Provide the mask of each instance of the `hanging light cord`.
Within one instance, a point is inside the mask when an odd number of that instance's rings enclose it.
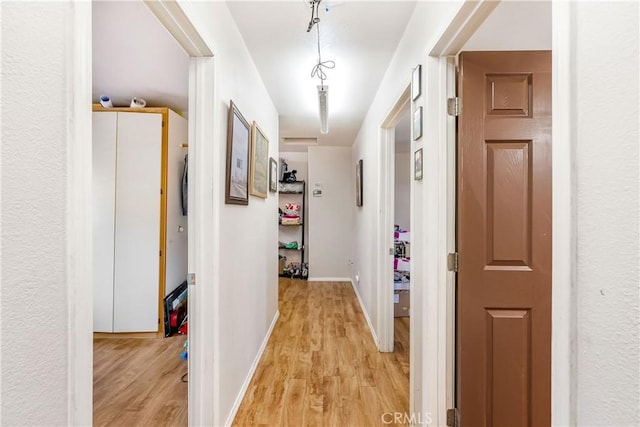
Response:
[[[311,75],[312,78],[318,77],[320,79],[322,88],[324,88],[324,80],[327,80],[326,70],[335,68],[335,62],[331,60],[326,61],[322,61],[321,57],[320,36],[320,28],[319,19],[317,15],[319,8],[316,7],[314,2],[312,10],[312,19],[310,23],[311,27],[314,23],[317,28],[317,39],[318,61],[316,65],[312,68]],[[314,16],[315,11],[315,18]]]

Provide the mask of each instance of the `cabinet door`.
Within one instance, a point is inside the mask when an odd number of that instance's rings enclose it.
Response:
[[[118,113],[117,149],[116,202],[114,297],[114,332],[145,332],[158,331],[160,220],[161,157],[162,135],[162,115],[149,113]]]
[[[184,168],[184,161],[187,151],[180,145],[187,142],[188,136],[188,121],[169,109],[167,177],[167,214],[166,235],[166,295],[178,287],[186,278],[187,273],[188,235],[187,217],[182,214],[182,176]]]
[[[92,117],[93,123],[92,150],[92,166],[93,170],[92,189],[93,243],[93,275],[94,297],[94,332],[113,332],[113,306],[114,250],[115,194],[117,112],[94,112]]]

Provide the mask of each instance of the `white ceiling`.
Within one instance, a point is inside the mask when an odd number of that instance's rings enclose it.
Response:
[[[322,5],[329,5],[329,13],[322,9],[320,16],[321,44],[323,60],[334,60],[337,68],[328,71],[329,101],[329,135],[320,135],[316,87],[319,81],[310,77],[311,70],[317,59],[317,32],[306,33],[310,15],[309,2],[302,0],[278,1],[257,1],[229,0],[228,5],[254,61],[280,115],[280,138],[317,137],[320,145],[351,145],[357,133],[415,6],[415,1],[322,1]],[[149,106],[167,106],[179,112],[186,112],[188,105],[188,56],[141,1],[93,1],[93,99],[95,103],[102,94],[110,96],[116,106],[128,106],[132,97],[143,97]],[[551,2],[507,2],[500,3],[463,50],[551,49]],[[281,151],[306,151],[306,146],[281,145]],[[409,140],[409,135],[399,135],[398,141]],[[407,132],[409,123],[398,126]]]
[[[355,138],[415,6],[415,1],[322,1],[320,15],[320,27],[322,60],[335,60],[336,68],[327,72],[328,77],[325,83],[329,86],[329,134],[323,135],[319,131],[317,86],[320,80],[311,78],[311,71],[317,60],[317,33],[315,27],[307,34],[311,11],[308,1],[231,1],[229,7],[280,116],[280,138],[317,137],[320,145],[351,145]],[[281,150],[288,151],[297,149],[281,144]],[[328,12],[323,8],[329,6]]]

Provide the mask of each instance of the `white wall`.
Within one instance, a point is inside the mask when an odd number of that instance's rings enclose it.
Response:
[[[395,161],[395,187],[394,196],[395,216],[394,223],[398,225],[403,229],[410,230],[410,196],[412,173],[412,155],[408,152],[400,152],[396,150]]]
[[[572,107],[575,115],[571,124],[575,139],[575,189],[577,240],[575,275],[576,281],[576,376],[577,425],[640,425],[640,354],[639,328],[640,316],[639,293],[639,129],[639,7],[637,2],[593,3],[577,2],[572,9],[575,35],[571,45],[575,60],[574,86],[569,89],[576,102]]]
[[[34,4],[27,2],[1,2],[2,26],[2,234],[1,239],[2,261],[1,271],[2,291],[1,319],[2,349],[1,399],[2,425],[64,425],[68,424],[69,341],[67,335],[69,316],[66,261],[67,243],[66,208],[67,204],[66,179],[69,168],[66,152],[68,127],[67,112],[71,107],[67,97],[68,40],[72,6],[68,2]]]
[[[237,398],[277,310],[277,243],[278,233],[277,198],[270,192],[266,200],[250,196],[249,206],[224,205],[224,194],[226,161],[228,103],[232,99],[249,123],[255,120],[269,139],[269,156],[278,159],[278,114],[257,71],[226,4],[222,2],[202,2],[180,1],[180,5],[213,51],[215,63],[214,108],[213,126],[215,151],[211,166],[216,173],[214,193],[214,234],[209,238],[214,239],[219,255],[215,261],[217,277],[213,280],[218,287],[215,307],[211,307],[215,317],[214,325],[209,325],[214,336],[216,351],[206,363],[213,363],[216,380],[207,386],[214,387],[214,423],[219,426],[227,422],[235,407]]]
[[[332,278],[337,279],[348,279],[353,237],[353,215],[355,203],[355,161],[352,160],[350,147],[309,147],[309,179],[308,183],[309,201],[309,214],[308,219],[309,237],[308,254],[310,279]],[[311,194],[316,184],[321,184],[323,196],[314,198]],[[365,172],[365,187],[372,184],[366,179],[367,163],[363,168]]]

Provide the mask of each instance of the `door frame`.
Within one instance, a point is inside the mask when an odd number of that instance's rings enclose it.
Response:
[[[392,266],[394,242],[392,232],[394,228],[395,172],[395,129],[402,117],[408,111],[411,115],[411,85],[408,85],[402,93],[386,116],[380,127],[379,186],[379,209],[377,241],[378,252],[377,271],[377,303],[378,315],[376,328],[378,332],[377,343],[380,352],[394,352],[394,309],[393,270]],[[410,340],[409,347],[409,359],[410,363],[409,376],[410,413],[413,413],[415,391],[415,361],[421,359],[421,353],[414,344],[415,336],[415,316],[411,315],[409,329]],[[410,224],[413,220],[412,208],[413,204],[413,185],[411,180],[410,187]],[[413,307],[413,293],[410,293],[410,307]]]
[[[410,108],[411,87],[407,86],[387,115],[380,127],[381,141],[379,148],[380,152],[379,199],[380,212],[378,228],[378,249],[379,258],[377,263],[378,271],[378,287],[378,319],[377,323],[378,339],[378,349],[382,352],[394,352],[394,314],[393,289],[390,285],[393,281],[393,271],[392,264],[393,254],[388,252],[394,248],[392,232],[394,225],[395,167],[395,129],[403,114]],[[414,350],[410,346],[410,351]]]
[[[576,248],[575,172],[574,168],[575,148],[575,136],[571,131],[572,103],[569,92],[572,80],[571,41],[571,3],[552,2],[552,191],[552,310],[551,387],[552,425],[574,425],[576,420],[576,403],[574,398],[576,386],[576,355],[572,345],[577,335],[575,282]],[[446,250],[439,250],[438,274],[440,286],[447,286],[445,302],[424,308],[437,310],[438,326],[437,352],[425,352],[424,363],[439,372],[431,378],[426,376],[422,389],[436,392],[424,394],[423,408],[431,408],[431,416],[437,425],[446,425],[446,410],[454,407],[455,397],[455,304],[454,297],[455,275],[447,271],[446,254],[455,250],[455,236],[456,204],[456,167],[455,150],[456,134],[455,121],[447,114],[445,100],[455,95],[456,57],[464,45],[500,2],[491,0],[466,0],[458,13],[446,28],[430,52],[427,64],[427,76],[433,76],[437,83],[434,91],[428,91],[429,101],[441,105],[436,111],[438,127],[443,132],[438,139],[440,153],[446,153],[445,167],[439,169],[440,191],[446,192],[446,202],[439,207],[446,211],[437,220],[438,229],[447,231]],[[445,395],[444,401],[437,398]]]
[[[199,325],[212,325],[214,300],[215,242],[206,236],[213,236],[214,201],[211,196],[215,178],[211,166],[215,154],[210,142],[213,138],[213,125],[210,119],[214,113],[214,60],[212,51],[177,2],[169,0],[145,1],[145,3],[191,58],[189,66],[189,182],[190,215],[188,219],[189,251],[188,271],[196,274],[198,286],[193,281],[189,286],[190,301],[189,310],[191,335],[189,357],[189,425],[213,425],[213,409],[214,375],[211,360],[214,350],[214,337]],[[92,140],[92,8],[90,2],[74,1],[71,6],[72,24],[67,36],[67,44],[71,50],[68,60],[69,102],[72,106],[67,113],[67,158],[69,164],[67,182],[67,249],[66,260],[68,280],[68,408],[68,425],[92,425],[93,391],[93,299],[92,280],[92,210],[91,206],[92,148],[87,142]]]

